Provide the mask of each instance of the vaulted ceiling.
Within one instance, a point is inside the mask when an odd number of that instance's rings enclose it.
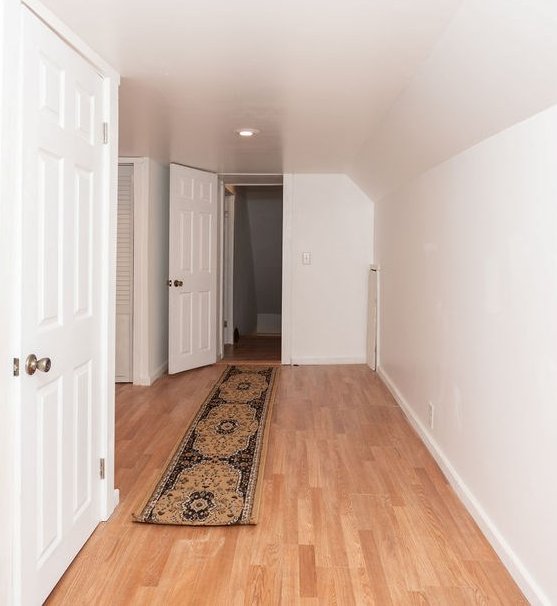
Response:
[[[482,138],[557,101],[557,8],[552,0],[228,0],[42,0],[50,9],[121,73],[120,136],[122,155],[147,155],[219,172],[349,172],[371,195],[381,195],[396,183]],[[261,130],[256,137],[241,140],[233,131],[244,126]]]

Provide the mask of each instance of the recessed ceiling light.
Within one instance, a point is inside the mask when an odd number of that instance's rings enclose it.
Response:
[[[242,129],[238,129],[235,131],[239,136],[244,137],[251,137],[261,132],[257,129],[249,128],[240,128]]]

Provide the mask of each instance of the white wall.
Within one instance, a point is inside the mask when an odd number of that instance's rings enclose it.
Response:
[[[148,308],[149,330],[149,379],[153,381],[166,371],[168,359],[168,290],[167,281],[168,277],[169,225],[169,166],[161,164],[151,159],[149,163],[149,197],[148,246]]]
[[[557,463],[557,106],[487,140],[426,173],[377,204],[377,261],[380,266],[380,370],[415,422],[467,504],[532,603],[557,603],[554,547],[557,543]],[[427,401],[435,405],[434,429],[428,428]]]
[[[286,311],[291,322],[289,339],[292,363],[364,363],[366,358],[367,271],[373,260],[373,203],[345,174],[296,174],[287,176],[289,205],[291,232],[286,234],[291,258],[291,274],[285,277],[292,282],[286,290],[291,302],[290,309]],[[302,265],[302,252],[311,252],[311,265]]]
[[[350,174],[357,184],[375,200],[417,175],[490,136],[557,103],[557,3],[553,0],[465,0],[430,55],[398,97],[350,167]]]

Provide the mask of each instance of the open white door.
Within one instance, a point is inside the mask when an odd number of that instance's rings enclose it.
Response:
[[[102,214],[105,209],[102,132],[103,80],[96,70],[28,10],[23,8],[22,181],[22,275],[21,340],[23,356],[20,369],[21,403],[21,604],[41,604],[99,522],[101,515],[101,482],[99,470],[101,409],[105,398],[101,392],[103,339],[102,279]]]
[[[217,287],[217,196],[218,186],[217,175],[171,163],[170,169],[169,258],[169,373],[171,374],[211,364],[216,362]]]

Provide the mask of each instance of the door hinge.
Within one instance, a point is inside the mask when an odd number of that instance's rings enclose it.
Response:
[[[103,144],[108,144],[108,139],[109,135],[108,128],[108,122],[103,122],[102,128],[102,132]]]
[[[100,473],[100,479],[105,479],[105,458],[101,458],[100,461],[99,471]]]
[[[225,328],[228,327],[228,323],[227,320],[224,320],[224,326]]]
[[[19,358],[13,358],[13,376],[19,376],[19,367],[20,363]]]

